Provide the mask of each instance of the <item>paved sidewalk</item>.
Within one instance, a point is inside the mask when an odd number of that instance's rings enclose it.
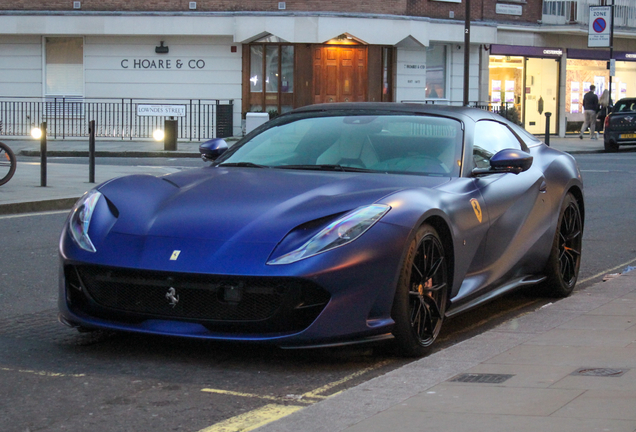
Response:
[[[632,271],[507,322],[494,329],[379,377],[260,428],[258,432],[385,432],[398,430],[402,432],[500,432],[530,432],[543,431],[566,432],[611,431],[636,432],[636,271]]]
[[[145,174],[162,175],[177,171],[176,169],[165,167],[144,166],[142,158],[137,166],[111,165],[95,165],[95,184],[89,183],[89,164],[66,164],[57,157],[88,156],[88,142],[81,140],[66,140],[64,141],[47,141],[47,162],[46,187],[41,187],[41,167],[39,158],[29,162],[19,162],[14,177],[4,185],[0,186],[0,214],[5,214],[63,209],[70,209],[75,201],[86,191],[109,179],[130,174]],[[96,145],[97,157],[186,157],[199,158],[198,142],[179,143],[177,152],[167,152],[163,150],[163,144],[152,141],[98,141]],[[10,146],[18,156],[40,156],[40,141],[14,140],[0,139]]]

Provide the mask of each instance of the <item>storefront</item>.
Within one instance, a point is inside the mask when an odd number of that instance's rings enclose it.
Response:
[[[458,105],[464,97],[461,79],[464,69],[462,22],[451,23],[427,18],[323,16],[315,18],[292,15],[222,15],[188,14],[94,15],[75,14],[71,15],[25,15],[0,17],[0,60],[6,63],[0,85],[0,93],[5,99],[31,97],[39,101],[62,100],[80,104],[98,102],[104,99],[126,100],[132,103],[159,101],[190,106],[208,103],[231,105],[233,135],[242,134],[241,124],[247,112],[265,112],[276,115],[307,105],[334,102],[429,102]],[[475,23],[471,29],[470,65],[471,77],[469,100],[483,101],[479,84],[483,54],[480,45],[496,38],[496,27]],[[187,124],[187,130],[199,131],[198,117]],[[32,34],[32,28],[47,29],[47,34]]]
[[[489,65],[489,101],[493,104],[503,104],[508,108],[509,118],[520,123],[530,132],[536,134],[545,133],[546,121],[545,112],[552,113],[550,124],[550,133],[557,133],[558,118],[559,80],[560,60],[563,54],[562,50],[557,48],[550,48],[492,44],[490,48]]]
[[[385,101],[392,101],[393,84],[392,86],[394,48],[389,46],[368,45],[351,35],[344,34],[323,44],[295,44],[287,43],[274,36],[268,36],[243,47],[243,99],[249,102],[243,106],[245,112],[268,112],[271,116],[287,112],[297,107],[318,103]]]
[[[608,68],[609,50],[589,49],[567,49],[566,87],[565,96],[565,111],[568,132],[577,132],[583,119],[583,113],[582,102],[584,94],[589,91],[591,85],[596,86],[595,93],[600,97],[605,89],[609,89],[611,98],[614,102],[622,98],[636,96],[636,52],[622,52],[614,51],[613,56],[616,61],[616,72],[612,79],[612,85],[610,90],[610,72]]]

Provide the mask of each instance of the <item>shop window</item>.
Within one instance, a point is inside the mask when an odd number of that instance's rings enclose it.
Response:
[[[45,92],[47,96],[82,96],[84,88],[83,47],[83,38],[71,37],[61,37],[57,38],[47,37],[45,40],[46,74]]]
[[[584,95],[589,89],[591,85],[595,85],[596,89],[595,92],[600,97],[605,89],[610,90],[611,101],[615,102],[622,98],[636,96],[636,65],[632,62],[616,62],[616,74],[612,78],[612,89],[609,88],[609,71],[607,68],[607,61],[603,60],[593,60],[567,59],[566,87],[566,113],[582,113],[582,103]],[[582,117],[575,120],[582,121]]]
[[[256,112],[268,112],[271,117],[289,111],[293,108],[294,76],[294,46],[277,43],[273,44],[269,43],[250,45],[250,85],[250,106],[249,111]]]
[[[426,99],[447,99],[446,90],[447,62],[447,45],[437,45],[433,44],[427,48],[426,55]]]

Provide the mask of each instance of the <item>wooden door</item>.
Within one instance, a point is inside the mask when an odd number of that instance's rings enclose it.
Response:
[[[314,103],[347,102],[362,102],[367,101],[367,48],[363,46],[318,46],[314,48]]]

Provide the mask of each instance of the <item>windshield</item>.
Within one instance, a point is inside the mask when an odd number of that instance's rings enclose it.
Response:
[[[310,169],[388,173],[402,173],[445,176],[459,176],[463,134],[460,121],[443,117],[414,115],[344,115],[309,117],[305,114],[283,118],[277,123],[248,140],[238,144],[217,161],[218,166],[233,166],[288,169]]]
[[[636,111],[636,99],[622,99],[624,100],[619,100],[616,104],[614,108],[614,112],[631,112]]]

